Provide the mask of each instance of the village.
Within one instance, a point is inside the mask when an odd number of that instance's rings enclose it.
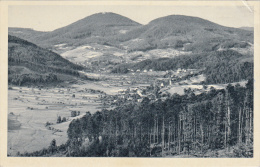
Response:
[[[138,69],[135,71],[129,68],[130,73],[126,75],[121,75],[120,77],[114,78],[110,80],[105,81],[111,85],[121,87],[122,89],[118,91],[118,94],[112,95],[107,94],[105,95],[100,95],[100,98],[104,106],[116,106],[122,103],[131,102],[142,102],[143,98],[147,98],[152,101],[155,101],[159,99],[163,100],[175,93],[180,94],[184,94],[185,89],[191,89],[195,92],[200,92],[205,91],[205,85],[203,88],[203,81],[205,81],[205,77],[201,74],[199,70],[193,69],[180,69],[180,68],[174,71],[173,70],[163,71],[154,71],[151,69],[142,71]]]

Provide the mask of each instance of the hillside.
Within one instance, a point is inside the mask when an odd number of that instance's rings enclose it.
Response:
[[[41,34],[33,38],[25,38],[43,47],[48,48],[52,48],[53,45],[61,44],[78,45],[76,46],[82,45],[86,43],[92,43],[96,42],[99,43],[103,43],[110,37],[118,34],[125,33],[132,28],[140,25],[140,24],[130,19],[120,15],[110,12],[105,13],[98,13],[84,18],[69,25],[55,30],[47,33]]]
[[[132,20],[120,15],[113,13],[97,13],[69,25],[50,32],[39,32],[31,30],[9,29],[11,34],[15,34],[44,48],[47,48],[61,55],[72,62],[81,64],[85,66],[89,66],[93,69],[108,68],[117,64],[128,63],[134,63],[149,59],[168,58],[173,58],[177,56],[195,53],[207,53],[232,49],[242,54],[252,54],[254,46],[254,32],[238,28],[225,27],[201,18],[181,15],[172,15],[155,19],[146,25],[142,25]],[[98,67],[96,62],[100,63]]]
[[[8,38],[8,72],[9,76],[8,77],[9,84],[14,84],[21,85],[31,83],[29,84],[37,83],[41,84],[45,83],[54,82],[58,82],[63,81],[67,79],[80,76],[77,70],[82,70],[83,67],[74,64],[63,58],[59,55],[51,51],[41,48],[34,44],[22,39],[9,35]]]
[[[248,43],[253,43],[253,32],[245,30],[234,28],[225,27],[203,19],[195,17],[178,15],[171,15],[165,17],[159,18],[152,21],[148,24],[134,29],[125,34],[122,34],[117,37],[129,51],[142,50],[150,50],[156,48],[173,48],[187,51],[200,52],[216,50],[220,48],[227,48],[235,46],[238,47],[244,47],[248,46]]]
[[[254,31],[254,27],[241,27],[239,28],[245,30],[250,31]]]
[[[178,68],[185,69],[197,69],[202,71],[202,73],[206,75],[206,83],[209,84],[229,83],[234,82],[238,82],[242,80],[247,80],[253,77],[253,72],[254,66],[253,59],[253,55],[249,54],[241,54],[236,51],[232,50],[224,50],[222,51],[217,51],[208,53],[204,53],[187,55],[180,56],[172,58],[147,59],[137,63],[122,64],[115,66],[112,70],[113,73],[125,73],[129,72],[129,69],[135,71],[139,70],[140,71],[147,70],[151,69],[156,71],[177,70]]]
[[[236,28],[225,27],[201,18],[181,15],[171,15],[155,19],[146,25],[142,25],[126,17],[113,13],[107,12],[109,13],[97,13],[75,22],[69,25],[50,32],[39,32],[26,29],[24,30],[12,28],[9,28],[9,32],[39,45],[43,47],[55,50],[53,45],[64,44],[68,46],[80,46],[92,43],[98,43],[104,45],[114,46],[129,52],[136,51],[144,51],[154,49],[174,48],[180,50],[198,52],[205,52],[219,49],[220,48],[229,48],[234,46],[240,48],[244,48],[253,43],[253,31]]]

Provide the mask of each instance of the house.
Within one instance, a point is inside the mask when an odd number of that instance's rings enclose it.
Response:
[[[160,83],[162,84],[159,86],[164,87],[164,83]]]
[[[162,87],[164,87],[168,85],[170,85],[171,81],[168,81],[172,79],[168,78],[157,78],[156,82],[155,80],[155,85]]]
[[[142,97],[143,95],[142,96],[142,92],[139,88],[137,91],[137,94]]]
[[[140,103],[141,101],[142,103],[142,99],[141,99],[136,100]]]

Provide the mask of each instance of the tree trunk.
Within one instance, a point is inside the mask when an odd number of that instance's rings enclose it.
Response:
[[[227,125],[227,129],[228,127],[227,131],[227,135],[228,149],[229,147],[231,135],[231,126],[230,113],[230,107],[228,103],[228,108],[227,115],[228,113],[227,118],[228,118],[227,122],[228,120]]]
[[[159,144],[159,125],[158,124],[159,124],[158,120],[158,116],[157,118],[157,143]]]
[[[151,138],[151,137],[152,129],[149,135],[149,144],[150,156],[151,158],[151,143],[152,145]]]
[[[179,119],[178,133],[178,141],[179,139],[178,148],[178,154],[180,154],[181,150],[181,115]]]
[[[201,137],[201,144],[202,148],[201,146],[201,152],[204,144],[204,133],[203,129],[202,122],[200,123]]]
[[[164,135],[165,131],[164,122],[164,115],[163,117],[162,130],[162,144],[161,149],[162,147],[162,158],[164,155]]]
[[[168,131],[169,129],[168,136],[168,151],[170,154],[170,138],[171,134],[170,131],[171,133],[170,129],[171,131],[170,126],[170,122],[169,124],[169,128]]]
[[[156,143],[155,138],[156,140],[155,136],[156,138],[156,119],[154,119],[154,123],[155,121],[154,125],[154,129],[153,142]]]
[[[238,125],[238,138],[237,136],[238,140],[238,144],[241,144],[242,135],[241,132],[241,111],[242,111],[240,107],[239,110],[239,114],[238,118],[239,116]]]

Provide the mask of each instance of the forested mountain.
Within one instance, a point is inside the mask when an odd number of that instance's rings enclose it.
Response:
[[[41,48],[34,44],[27,41],[14,36],[9,35],[8,38],[8,78],[9,84],[13,84],[22,85],[28,83],[38,83],[57,82],[64,79],[65,76],[79,76],[78,70],[82,70],[84,68],[80,66],[75,64],[74,64],[63,58],[59,55],[51,51]]]
[[[104,13],[97,13],[82,19],[73,23],[69,25],[55,30],[47,33],[38,35],[34,38],[28,38],[33,42],[43,47],[50,48],[52,47],[52,45],[64,43],[71,45],[83,45],[87,43],[91,43],[95,42],[99,43],[103,43],[108,40],[106,39],[121,33],[125,33],[132,28],[140,25],[140,24],[130,19],[120,15],[110,12]]]
[[[18,37],[22,39],[26,39],[28,41],[33,41],[37,39],[37,36],[40,36],[45,34],[48,32],[38,31],[28,28],[21,28],[9,27],[8,30],[8,34],[14,36]]]
[[[211,51],[216,50],[220,48],[228,48],[235,44],[241,45],[241,47],[245,47],[247,44],[247,42],[253,43],[253,32],[235,28],[231,28],[219,25],[209,21],[200,18],[188,16],[178,15],[172,15],[160,18],[159,18],[152,21],[148,24],[134,29],[125,34],[121,34],[118,38],[119,41],[130,41],[127,45],[130,51],[137,50],[147,50],[155,48],[173,48],[196,52]],[[139,39],[134,42],[131,42],[131,39]]]
[[[254,31],[254,27],[240,27],[240,29],[242,29],[250,31]]]
[[[141,103],[130,102],[122,104],[112,110],[104,110],[91,114],[88,111],[84,117],[72,121],[67,132],[69,139],[67,143],[57,147],[54,140],[48,149],[44,149],[36,152],[23,154],[22,156],[51,156],[57,154],[66,154],[66,156],[77,156],[82,157],[86,156],[129,157],[150,157],[181,156],[185,155],[193,157],[253,157],[253,82],[251,78],[245,87],[238,85],[234,86],[228,85],[226,89],[216,90],[213,88],[207,93],[196,95],[191,91],[187,90],[183,96],[175,94],[164,101],[159,100],[153,101],[145,97]]]
[[[120,15],[112,13],[97,13],[69,25],[50,32],[43,33],[39,33],[33,37],[27,37],[14,31],[14,29],[9,29],[10,32],[14,33],[19,37],[26,37],[26,39],[46,48],[53,48],[53,45],[62,44],[77,46],[85,45],[91,43],[96,43],[114,46],[129,52],[136,51],[145,51],[158,48],[172,48],[186,51],[201,52],[215,51],[220,48],[229,48],[233,47],[242,48],[248,47],[249,43],[253,44],[253,32],[241,29],[225,27],[203,19],[195,17],[178,15],[172,15],[156,19],[145,25],[140,25],[140,24]]]

